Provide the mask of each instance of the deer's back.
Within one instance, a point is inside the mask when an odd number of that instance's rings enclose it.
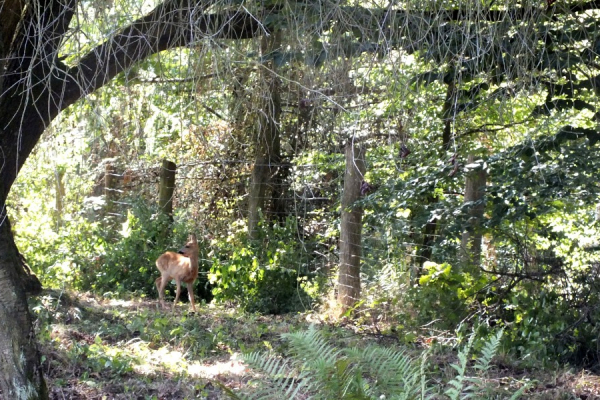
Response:
[[[182,281],[186,283],[191,283],[197,278],[198,272],[198,268],[193,268],[192,263],[192,259],[190,258],[174,252],[168,251],[161,255],[156,261],[156,266],[163,275],[168,275],[168,278]]]

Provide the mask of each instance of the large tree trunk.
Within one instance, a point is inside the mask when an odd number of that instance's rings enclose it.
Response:
[[[364,148],[355,146],[351,143],[347,143],[345,151],[346,165],[344,179],[344,185],[341,203],[342,209],[340,231],[340,260],[338,282],[338,304],[342,313],[353,307],[360,298],[361,287],[360,276],[360,269],[362,238],[362,222],[363,208],[354,205],[361,195],[361,186],[366,169],[364,155]]]
[[[2,212],[0,216],[0,319],[0,374],[0,399],[48,399],[47,389],[43,376],[30,313],[27,302],[27,293],[39,293],[41,286],[38,280],[30,272],[22,257],[17,250],[6,213]]]
[[[442,116],[444,127],[442,134],[442,144],[440,153],[443,158],[450,147],[452,137],[452,126],[454,119],[456,95],[456,89],[455,80],[453,77],[448,85],[442,111]],[[426,261],[431,260],[436,237],[438,218],[431,218],[427,223],[423,231],[423,238],[422,245],[418,252],[418,256],[419,266],[418,275],[422,273],[423,265]],[[438,201],[433,195],[429,195],[426,201],[426,205],[434,205]],[[432,194],[435,188],[431,187]]]
[[[248,214],[248,231],[249,237],[253,240],[257,239],[258,235],[258,225],[260,221],[261,213],[265,203],[267,184],[270,175],[269,160],[268,156],[259,156],[256,157],[251,176],[251,181],[249,187]]]
[[[27,306],[26,295],[39,291],[41,285],[30,272],[17,250],[6,214],[6,201],[10,190],[19,172],[49,123],[63,110],[78,100],[106,84],[118,74],[154,53],[171,48],[199,42],[202,37],[240,39],[254,37],[259,30],[259,23],[246,12],[206,13],[203,4],[190,0],[176,0],[163,2],[151,12],[115,34],[104,43],[92,49],[80,59],[78,64],[70,67],[61,61],[58,51],[66,33],[77,5],[77,0],[41,0],[37,2],[17,1],[0,1],[0,322],[0,398],[5,400],[20,399],[46,399],[48,395],[41,371],[31,319]]]
[[[280,164],[281,160],[280,139],[280,124],[281,106],[279,78],[277,76],[275,63],[271,61],[266,63],[266,68],[261,70],[264,84],[264,98],[259,117],[259,132],[257,136],[255,162],[253,168],[249,190],[248,217],[248,232],[251,239],[257,239],[258,225],[260,219],[260,211],[264,210],[265,202],[271,180]],[[279,48],[281,41],[281,33],[275,33],[269,37],[263,36],[261,44],[261,52],[265,58],[272,52]],[[272,187],[270,193],[274,193]]]

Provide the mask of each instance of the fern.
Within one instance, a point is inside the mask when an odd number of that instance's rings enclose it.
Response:
[[[427,387],[426,371],[425,371],[427,359],[429,354],[429,350],[422,354],[421,358],[420,369],[419,376],[420,374],[420,399],[423,400],[433,397],[430,394],[431,389]]]
[[[372,345],[363,349],[355,348],[341,350],[330,344],[316,328],[312,327],[305,331],[281,335],[288,340],[292,357],[287,361],[273,355],[260,353],[252,353],[245,356],[245,360],[251,367],[263,372],[266,377],[263,381],[265,387],[246,397],[234,393],[229,390],[224,391],[227,396],[236,399],[293,399],[297,398],[370,400],[384,397],[402,400],[425,399],[427,395],[425,373],[425,357],[418,366],[405,352]]]
[[[475,334],[472,333],[465,347],[458,351],[459,364],[451,364],[451,367],[457,371],[457,376],[448,383],[451,387],[446,390],[445,394],[449,396],[453,400],[457,400],[463,391],[464,390],[470,390],[471,387],[464,388],[465,382],[467,381],[465,378],[466,369],[469,355],[475,339]],[[468,398],[471,396],[467,395],[466,396],[461,398]]]
[[[496,334],[491,336],[489,340],[485,342],[481,351],[481,356],[476,361],[474,368],[484,373],[488,371],[491,362],[493,358],[496,354],[502,338],[503,333],[503,329],[500,329]]]
[[[240,398],[251,399],[293,399],[302,391],[310,391],[310,380],[306,380],[302,374],[297,375],[291,366],[289,362],[277,357],[265,355],[257,352],[253,352],[244,356],[245,362],[253,368],[263,371],[272,385],[269,385],[265,390],[255,392],[251,397],[231,397],[230,393],[226,392],[231,398],[240,399]]]
[[[345,362],[340,350],[329,344],[318,330],[313,325],[306,331],[284,334],[283,333],[282,338],[287,339],[290,344],[291,352],[295,357],[292,362],[305,374],[305,377],[311,381],[315,392],[320,393],[326,392],[338,397],[343,395],[348,389],[351,372],[347,369],[351,366]]]
[[[372,378],[370,388],[367,392],[373,397],[377,397],[391,393],[395,393],[398,398],[414,399],[420,391],[421,371],[418,365],[414,364],[412,359],[405,352],[371,345],[364,349],[353,349],[349,351],[352,359],[358,363],[362,373],[367,376]]]
[[[475,338],[474,332],[470,337],[466,345],[459,351],[458,356],[459,362],[450,366],[458,373],[448,384],[450,386],[444,393],[452,400],[460,399],[479,398],[483,398],[481,391],[484,386],[483,378],[490,368],[491,362],[497,353],[503,333],[503,329],[500,329],[487,340],[483,344],[479,357],[476,356],[473,370],[477,372],[477,376],[470,377],[466,376],[468,362]],[[517,400],[529,386],[524,386],[512,395],[511,400]]]
[[[375,345],[359,348],[339,349],[329,343],[314,326],[305,331],[281,335],[290,343],[290,358],[284,359],[273,354],[251,353],[243,357],[250,367],[262,371],[261,386],[250,395],[237,394],[217,382],[227,397],[238,400],[262,399],[273,400],[278,399],[371,400],[384,398],[397,400],[430,399],[434,387],[429,387],[426,371],[428,352],[423,353],[420,363],[416,363],[404,350],[396,350]],[[452,400],[475,398],[485,398],[482,394],[483,381],[480,376],[471,377],[467,376],[468,364],[476,337],[472,333],[465,346],[458,351],[458,362],[450,365],[456,372],[456,376],[450,381],[444,393]],[[484,342],[479,357],[475,357],[473,369],[479,375],[488,372],[492,360],[498,350],[503,332],[501,329]],[[512,395],[511,400],[517,400],[528,387],[524,386]]]

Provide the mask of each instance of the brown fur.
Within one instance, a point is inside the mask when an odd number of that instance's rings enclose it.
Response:
[[[180,249],[178,253],[168,251],[161,255],[156,261],[156,265],[161,275],[155,282],[159,295],[160,302],[163,308],[165,307],[164,300],[164,291],[166,286],[170,280],[175,280],[177,287],[176,296],[173,305],[173,311],[179,298],[181,289],[181,282],[187,283],[186,284],[192,309],[196,313],[193,291],[193,284],[198,276],[198,248],[197,239],[195,234],[190,234],[186,245]]]

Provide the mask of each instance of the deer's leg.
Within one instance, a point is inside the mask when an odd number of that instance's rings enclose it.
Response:
[[[181,281],[177,279],[176,280],[176,285],[177,287],[176,292],[176,296],[173,305],[173,312],[180,296],[181,290]]]
[[[188,293],[193,312],[196,312],[194,297],[193,290],[193,282],[185,284],[187,285]]]
[[[162,279],[162,277],[158,277],[155,281],[155,286],[156,286],[159,297],[159,300],[162,305],[163,302],[163,293],[161,289]]]
[[[162,276],[157,279],[155,283],[156,283],[159,295],[160,303],[163,309],[164,307],[165,309],[164,298],[164,294],[167,283],[168,285],[168,281],[167,277]]]

